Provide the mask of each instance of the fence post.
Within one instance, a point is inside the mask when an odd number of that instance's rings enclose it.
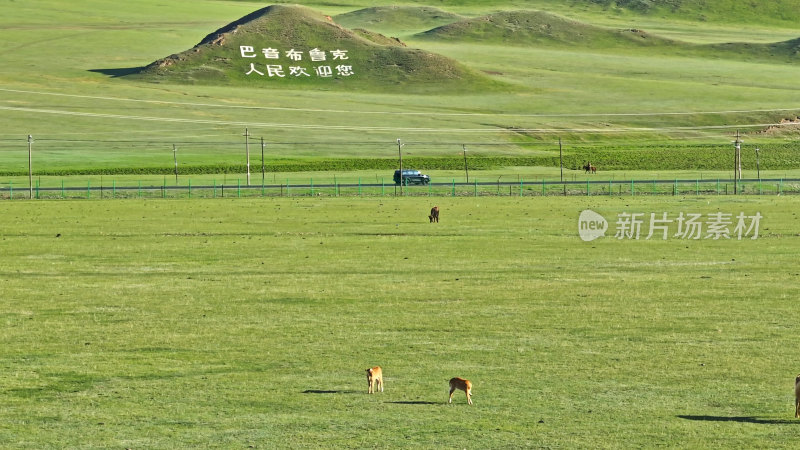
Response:
[[[519,196],[522,197],[523,195],[523,181],[520,177],[520,183]]]
[[[545,179],[543,178],[541,183],[542,185],[542,195],[543,197],[546,196]]]
[[[64,181],[62,177],[61,184],[61,198],[64,199],[65,197],[65,192]]]
[[[653,193],[654,195],[657,194],[657,185],[656,180],[653,180]]]
[[[87,180],[87,199],[91,198],[90,197],[91,188],[90,187],[90,180]]]
[[[696,179],[696,195],[699,195],[699,181],[700,180]]]
[[[287,197],[290,197],[290,191],[289,178],[287,178],[286,183],[286,187]]]
[[[452,197],[454,197],[456,196],[455,179],[453,179],[452,184]]]
[[[237,198],[241,198],[241,182],[240,178],[237,178]]]
[[[474,184],[474,196],[476,197],[478,196],[478,192],[477,190],[478,186],[477,179],[475,179]]]
[[[9,199],[12,200],[13,200],[13,181],[9,181]]]
[[[139,180],[138,183],[138,188],[137,192],[138,194],[138,198],[141,198],[142,196],[141,184],[141,180]]]
[[[721,180],[717,179],[716,188],[716,192],[718,196],[720,193],[720,181]]]
[[[314,192],[313,178],[310,178],[310,193],[313,198]]]
[[[115,197],[116,191],[116,180],[112,180],[112,199],[116,198]]]
[[[188,179],[188,198],[192,199],[192,188],[191,179]]]
[[[782,195],[782,177],[779,181],[778,190],[780,195],[781,193]]]
[[[635,196],[634,180],[632,178],[631,183],[631,195],[634,196]]]
[[[381,195],[382,197],[385,196],[385,180],[382,176],[381,181]]]
[[[216,189],[217,191],[216,179],[212,179],[213,184],[212,193],[212,198],[216,198]]]
[[[677,177],[674,182],[673,189],[673,196],[676,196],[678,192],[678,182]]]
[[[588,179],[587,178],[586,184],[587,196],[590,196],[590,184]]]

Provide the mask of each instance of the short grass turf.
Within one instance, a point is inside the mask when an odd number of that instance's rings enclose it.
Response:
[[[800,367],[795,359],[798,285],[798,197],[749,197],[702,197],[436,198],[442,222],[428,224],[429,198],[399,198],[5,201],[0,239],[0,446],[19,448],[147,448],[200,447],[265,448],[342,447],[485,448],[794,447],[800,421],[793,418],[793,384]],[[588,208],[607,218],[611,230],[622,213],[762,214],[758,239],[620,239],[612,235],[585,243],[578,236],[578,216]],[[447,404],[447,380],[456,375],[474,382],[474,406],[468,406],[461,391]],[[384,368],[385,392],[368,396],[365,369],[377,364]]]

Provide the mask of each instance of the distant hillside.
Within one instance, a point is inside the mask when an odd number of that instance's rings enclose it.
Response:
[[[718,44],[699,46],[712,52],[723,55],[738,55],[739,59],[747,58],[750,59],[770,59],[785,60],[796,63],[800,60],[800,38],[790,40],[781,42],[764,44],[746,43],[736,43]]]
[[[588,49],[658,49],[658,53],[733,59],[764,60],[795,62],[800,58],[800,38],[787,41],[768,44],[740,43],[700,45],[664,38],[639,29],[613,29],[596,26],[542,11],[507,11],[459,21],[416,34],[415,38],[456,42],[477,42],[493,44],[527,46],[531,45]]]
[[[800,0],[771,0],[767,1],[719,0],[549,0],[449,0],[445,2],[433,2],[429,0],[404,0],[402,4],[428,5],[435,4],[444,8],[469,7],[490,7],[495,10],[513,10],[517,9],[544,10],[569,16],[571,11],[592,13],[604,11],[616,16],[637,15],[669,20],[675,19],[696,22],[757,25],[755,26],[774,25],[786,28],[793,28],[800,24]],[[354,4],[367,3],[373,6],[377,3],[391,3],[390,1],[368,2],[360,0],[351,0]]]
[[[363,27],[368,28],[378,25],[382,28],[397,29],[428,29],[462,20],[464,17],[432,7],[422,6],[418,7],[406,6],[383,6],[362,9],[352,12],[335,16],[336,22],[348,27]]]
[[[577,45],[588,48],[600,48],[622,46],[640,46],[673,45],[674,41],[651,35],[638,29],[615,30],[596,26],[563,17],[545,11],[506,11],[444,25],[416,35],[417,38],[451,41],[473,41],[491,43],[501,43],[505,45],[529,45],[533,44],[554,45]]]
[[[645,15],[657,15],[665,17],[672,17],[695,21],[708,21],[730,23],[770,24],[795,25],[800,23],[800,0],[743,1],[739,0],[572,0],[570,7],[578,7],[582,4],[602,7],[609,10],[626,10]]]
[[[149,65],[132,77],[154,82],[167,82],[297,88],[302,87],[331,89],[372,90],[402,89],[406,91],[421,91],[454,92],[472,88],[489,89],[501,89],[502,85],[452,59],[417,49],[406,48],[397,40],[363,30],[356,32],[336,24],[332,18],[305,7],[273,5],[254,12],[208,35],[192,49],[166,57]]]

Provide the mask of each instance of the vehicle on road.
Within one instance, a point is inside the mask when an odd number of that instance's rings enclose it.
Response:
[[[404,185],[417,184],[426,185],[430,183],[430,176],[423,174],[418,170],[408,170],[404,169],[402,172],[402,180]],[[396,170],[393,177],[395,184],[401,184],[401,175],[400,170]]]

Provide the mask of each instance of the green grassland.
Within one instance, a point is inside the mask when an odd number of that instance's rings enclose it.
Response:
[[[34,170],[41,174],[163,172],[171,167],[174,144],[186,169],[197,173],[241,171],[244,164],[244,133],[246,127],[253,147],[263,138],[274,170],[295,170],[300,162],[310,170],[325,170],[332,159],[352,170],[366,169],[361,160],[388,160],[397,154],[396,139],[403,139],[406,156],[443,171],[450,167],[435,161],[457,159],[463,143],[490,168],[520,164],[553,166],[560,138],[571,161],[579,161],[588,156],[606,170],[676,169],[675,165],[655,166],[652,161],[680,161],[688,169],[726,169],[723,157],[709,164],[704,148],[729,149],[737,128],[743,133],[748,156],[756,146],[774,149],[774,170],[796,169],[797,126],[783,123],[800,115],[795,69],[797,61],[796,1],[788,0],[757,7],[719,0],[701,8],[691,2],[553,2],[549,1],[457,2],[432,6],[422,2],[307,2],[270,9],[299,13],[274,14],[268,28],[279,44],[303,46],[338,36],[352,48],[356,71],[365,75],[302,85],[247,79],[221,61],[235,59],[241,36],[229,38],[224,56],[197,44],[269,4],[235,1],[173,2],[167,5],[147,0],[124,6],[97,0],[68,5],[50,0],[4,3],[0,26],[4,34],[0,72],[0,174],[19,175],[28,172],[26,135],[34,136]],[[138,74],[142,68],[171,56],[186,57],[196,54],[196,63],[174,77]],[[493,161],[505,157],[532,159]]]
[[[687,185],[682,196],[637,196],[439,195],[431,199],[420,189],[401,196],[315,196],[187,199],[186,192],[162,198],[94,199],[0,201],[0,448],[654,448],[795,448],[799,421],[793,417],[798,281],[798,196],[696,196]],[[559,139],[563,145],[567,180],[592,180],[577,165],[592,160],[604,179],[729,179],[734,135],[740,130],[745,178],[755,178],[755,148],[760,148],[762,178],[798,177],[800,96],[797,77],[799,0],[764,2],[663,0],[341,1],[205,1],[0,1],[0,187],[27,191],[28,135],[32,135],[34,179],[43,186],[111,187],[120,184],[172,185],[173,161],[179,161],[180,184],[242,183],[247,129],[254,182],[258,183],[262,137],[270,182],[389,182],[400,149],[406,165],[422,168],[440,182],[463,180],[464,147],[469,150],[470,180],[559,180]],[[247,79],[232,64],[240,45],[312,46],[330,38],[352,50],[357,76],[300,85]],[[674,236],[680,214],[761,214],[759,236],[684,239]],[[618,218],[630,213],[673,219],[668,239],[617,239]],[[591,243],[579,239],[578,216],[588,208],[608,219],[610,232]],[[447,405],[447,380],[457,375],[474,381],[474,406],[460,396]],[[384,367],[386,392],[367,395],[364,370],[373,364]],[[441,224],[428,224],[427,212],[434,203],[441,207]],[[242,19],[275,3],[281,5],[254,22]],[[263,28],[275,41],[257,41],[249,25]]]
[[[6,202],[0,238],[0,324],[0,446],[7,448],[301,448],[316,447],[509,448],[532,447],[653,448],[794,448],[799,421],[793,418],[796,328],[798,200],[794,197],[742,198],[457,198],[436,200],[442,211],[440,224],[427,223],[428,198],[64,201]],[[614,239],[615,220],[622,213],[641,213],[762,214],[758,239],[644,239]],[[587,243],[578,238],[578,214],[588,207],[606,217],[611,228],[606,237]],[[474,381],[474,406],[467,406],[462,394],[447,405],[447,379],[458,375]],[[378,364],[385,368],[385,393],[367,395],[364,368]]]

